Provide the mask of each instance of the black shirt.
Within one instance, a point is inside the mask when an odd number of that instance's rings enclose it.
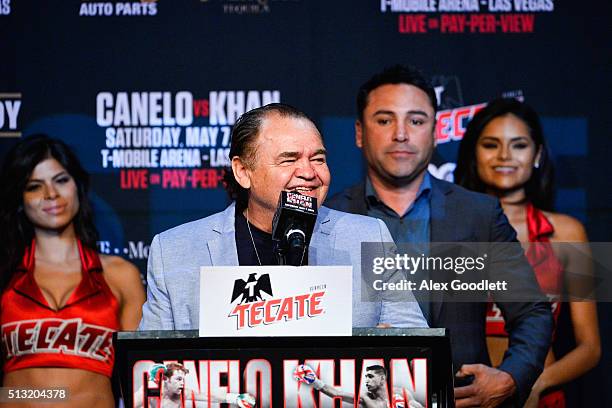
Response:
[[[237,211],[235,218],[235,236],[239,265],[244,266],[259,266],[260,264],[257,255],[258,254],[261,261],[261,265],[278,265],[274,250],[274,243],[272,239],[272,235],[255,227],[253,224],[249,223],[252,236],[252,240],[247,225],[247,221],[242,212]],[[306,250],[302,265],[308,265],[308,250]],[[257,247],[257,254],[254,248]]]
[[[259,229],[249,222],[253,238],[252,240],[247,225],[247,221],[242,212],[237,212],[235,219],[235,236],[238,255],[239,265],[244,266],[260,266],[257,256],[258,253],[261,260],[261,265],[276,265],[278,264],[274,255],[273,246],[272,235]],[[258,250],[256,255],[254,244]]]

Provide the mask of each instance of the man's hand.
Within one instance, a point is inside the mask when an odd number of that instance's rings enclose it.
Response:
[[[499,405],[516,391],[516,385],[514,379],[506,372],[481,364],[468,364],[462,366],[456,375],[457,377],[474,376],[472,384],[462,387],[455,387],[455,399],[457,408],[475,407],[492,408]]]
[[[226,400],[229,404],[233,404],[241,408],[254,408],[256,405],[256,401],[254,397],[247,393],[240,394],[228,393],[226,396]]]

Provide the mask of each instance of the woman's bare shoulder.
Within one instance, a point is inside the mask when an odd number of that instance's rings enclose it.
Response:
[[[544,213],[553,226],[555,231],[552,238],[553,241],[562,242],[584,242],[588,241],[586,231],[583,224],[577,219],[569,215],[565,214],[545,211]]]
[[[100,255],[100,259],[102,264],[105,279],[112,288],[121,291],[125,288],[128,288],[136,283],[141,286],[141,277],[140,272],[134,264],[118,256],[106,255]]]

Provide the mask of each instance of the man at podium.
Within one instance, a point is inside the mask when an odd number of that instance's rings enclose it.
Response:
[[[148,262],[147,300],[144,306],[139,330],[182,330],[197,329],[199,324],[199,302],[206,299],[199,299],[199,272],[201,266],[227,266],[244,265],[259,266],[280,264],[272,234],[273,219],[277,209],[281,192],[288,191],[316,199],[318,213],[303,253],[295,259],[295,265],[353,265],[352,285],[353,327],[427,327],[427,323],[417,302],[409,291],[403,292],[400,300],[363,301],[361,295],[362,277],[361,242],[393,243],[391,235],[383,222],[373,218],[336,211],[321,206],[328,192],[330,177],[322,136],[312,121],[303,112],[284,104],[271,104],[245,113],[234,125],[230,150],[231,168],[226,174],[226,188],[234,202],[222,212],[171,229],[155,236],[152,242]],[[402,278],[396,274],[386,278],[392,280]]]

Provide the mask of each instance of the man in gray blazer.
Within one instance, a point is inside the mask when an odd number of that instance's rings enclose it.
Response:
[[[201,266],[268,265],[275,264],[272,248],[272,221],[281,191],[294,191],[314,197],[320,205],[326,197],[330,180],[322,138],[314,123],[303,113],[285,104],[271,104],[245,113],[236,123],[233,130],[230,151],[232,170],[226,173],[226,186],[234,202],[224,211],[202,219],[176,227],[155,236],[150,248],[147,277],[147,300],[144,306],[139,330],[182,330],[199,328],[199,304],[206,299],[199,299],[199,272]],[[393,242],[390,233],[382,221],[364,216],[350,214],[320,207],[313,234],[304,264],[313,265],[353,265],[353,327],[393,326],[398,327],[428,327],[417,302],[408,291],[403,301],[387,299],[383,294],[375,301],[362,299],[361,242]]]

